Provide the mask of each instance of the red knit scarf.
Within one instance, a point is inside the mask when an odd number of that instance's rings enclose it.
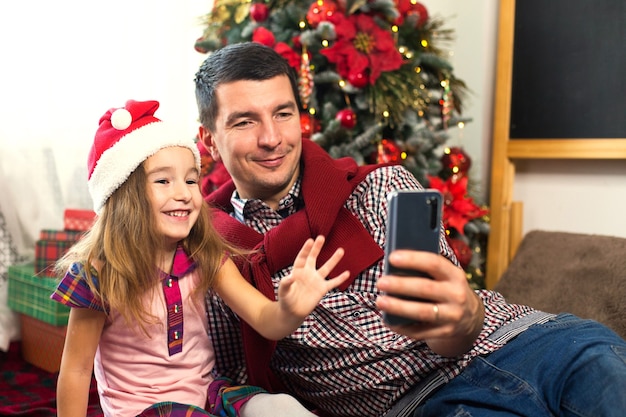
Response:
[[[326,236],[326,243],[318,258],[318,265],[324,264],[339,246],[344,248],[346,254],[329,276],[333,277],[347,269],[350,273],[350,278],[339,287],[344,291],[354,280],[359,273],[380,260],[384,253],[359,220],[343,206],[356,186],[377,166],[369,165],[359,167],[351,158],[333,159],[324,150],[309,140],[303,140],[302,165],[302,193],[304,208],[291,215],[264,235],[255,231],[229,215],[233,210],[230,200],[235,187],[231,180],[207,197],[207,201],[218,209],[213,210],[213,221],[217,230],[226,240],[239,247],[259,250],[248,258],[249,262],[238,261],[238,266],[243,276],[268,298],[274,301],[275,297],[272,275],[292,264],[306,239],[320,235]],[[279,391],[284,387],[270,370],[269,363],[277,342],[266,340],[242,320],[242,332],[249,383],[261,386],[271,391]]]

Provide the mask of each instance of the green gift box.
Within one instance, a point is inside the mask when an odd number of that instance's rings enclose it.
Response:
[[[66,326],[68,321],[70,308],[56,301],[50,299],[50,295],[54,292],[57,286],[57,279],[44,277],[35,274],[35,269],[33,263],[28,264],[14,265],[9,266],[8,271],[8,305],[13,310],[55,326]]]

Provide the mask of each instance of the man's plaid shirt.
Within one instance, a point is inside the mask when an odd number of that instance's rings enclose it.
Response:
[[[485,306],[486,315],[482,332],[470,351],[458,358],[444,358],[431,351],[426,344],[394,333],[383,324],[380,313],[374,305],[378,293],[375,284],[382,271],[382,261],[360,274],[346,291],[330,291],[295,333],[279,342],[271,363],[272,368],[294,395],[324,412],[339,416],[383,416],[407,390],[428,376],[434,377],[435,385],[445,383],[459,374],[474,357],[495,351],[513,336],[491,340],[487,337],[504,325],[533,312],[530,307],[507,304],[500,294],[484,290],[477,291]],[[387,195],[393,190],[422,188],[412,175],[402,166],[388,166],[374,170],[354,190],[345,205],[363,224],[380,246],[384,248],[386,227]],[[216,373],[245,383],[245,365],[238,319],[216,295],[208,296],[209,307],[209,325],[216,352]],[[260,233],[265,233],[301,207],[299,180],[281,201],[278,211],[273,210],[259,200],[239,200],[235,191],[232,202],[236,212],[231,214]],[[455,263],[456,259],[444,236],[442,227],[440,242],[441,253]],[[290,267],[276,274],[273,278],[275,289],[281,279],[289,274]]]

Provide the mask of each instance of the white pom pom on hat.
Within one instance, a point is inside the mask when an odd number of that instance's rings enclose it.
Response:
[[[159,102],[154,100],[146,101],[128,100],[123,108],[111,108],[100,118],[99,127],[95,135],[93,144],[88,157],[88,186],[93,202],[95,212],[99,213],[107,200],[119,186],[123,184],[134,170],[146,159],[165,147],[178,146],[187,147],[193,152],[198,170],[200,170],[200,156],[199,151],[193,139],[183,137],[153,115],[159,106]]]
[[[111,115],[111,123],[114,128],[118,130],[124,130],[128,128],[132,122],[132,116],[130,112],[124,108],[122,108],[114,111]]]

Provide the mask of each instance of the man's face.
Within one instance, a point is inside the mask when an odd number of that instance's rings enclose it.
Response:
[[[222,161],[230,174],[241,198],[247,199],[252,198],[261,199],[271,207],[277,208],[279,200],[288,192],[298,176],[301,151],[301,131],[299,113],[288,76],[278,76],[268,80],[258,81],[245,80],[219,85],[216,92],[219,108],[214,131],[209,131],[200,126],[200,137],[211,152],[213,158]]]

